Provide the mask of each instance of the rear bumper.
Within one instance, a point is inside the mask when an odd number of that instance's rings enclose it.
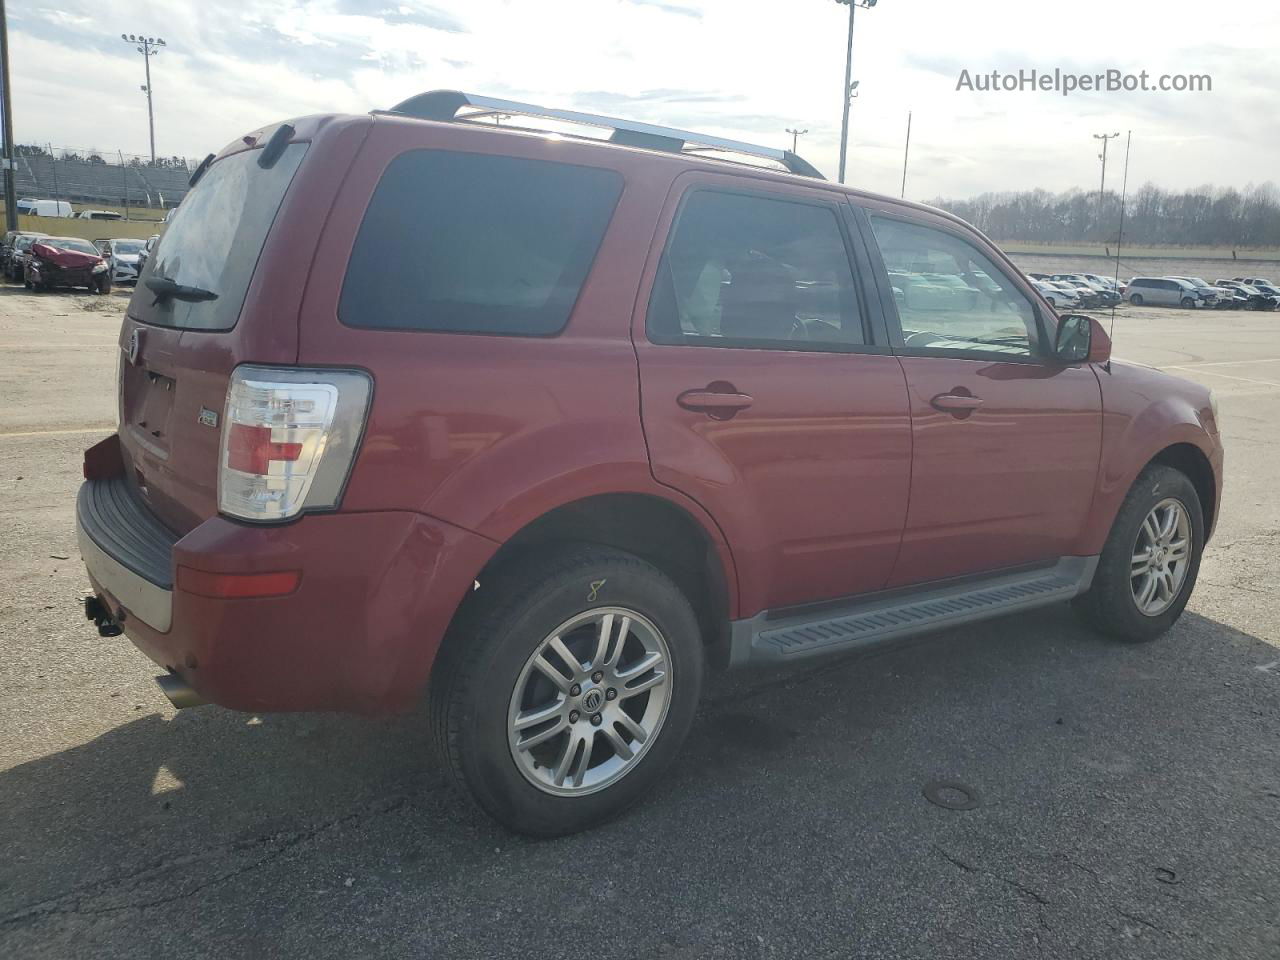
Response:
[[[253,526],[214,516],[180,538],[169,537],[163,574],[154,562],[157,545],[117,528],[146,505],[130,490],[131,503],[121,505],[122,477],[86,480],[77,505],[77,533],[93,590],[116,616],[129,639],[156,664],[181,676],[203,699],[235,709],[257,712],[323,710],[381,713],[409,709],[420,697],[440,642],[457,607],[497,545],[487,539],[420,514],[404,512],[310,515],[285,525]],[[205,596],[183,587],[188,580],[199,585],[209,578],[179,574],[180,567],[206,575],[299,571],[302,578],[289,595],[233,599]]]

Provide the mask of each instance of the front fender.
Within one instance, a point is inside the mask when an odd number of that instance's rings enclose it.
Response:
[[[1192,446],[1202,454],[1212,470],[1215,494],[1213,516],[1205,516],[1206,530],[1212,530],[1220,497],[1223,453],[1217,427],[1209,402],[1207,389],[1153,370],[1150,374],[1188,389],[1152,391],[1108,382],[1108,374],[1102,374],[1104,392],[1103,439],[1097,484],[1092,505],[1074,552],[1079,555],[1094,555],[1101,552],[1122,503],[1142,470],[1166,449],[1181,444]]]

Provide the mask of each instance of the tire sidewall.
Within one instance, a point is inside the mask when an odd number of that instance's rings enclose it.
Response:
[[[473,679],[459,706],[456,722],[461,770],[477,801],[497,819],[524,832],[547,836],[569,833],[606,820],[636,801],[656,780],[679,749],[693,721],[701,685],[703,654],[696,616],[672,583],[647,564],[609,562],[605,559],[496,620],[492,636],[478,638],[484,646],[472,669]],[[667,713],[656,739],[634,769],[606,789],[580,797],[555,796],[540,790],[524,777],[511,754],[507,728],[509,703],[518,677],[537,645],[563,622],[580,613],[609,606],[625,606],[647,617],[665,638],[671,658],[669,674],[672,686]]]

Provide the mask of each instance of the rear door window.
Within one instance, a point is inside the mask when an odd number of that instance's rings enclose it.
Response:
[[[834,209],[826,204],[698,189],[686,199],[661,260],[647,314],[647,334],[654,343],[803,350],[848,348],[866,343],[849,255]]]
[[[246,150],[214,162],[184,199],[146,264],[129,312],[143,323],[183,329],[215,331],[234,327],[267,235],[289,185],[307,149],[306,142],[288,144],[273,165],[265,169],[258,165],[261,150]],[[179,295],[160,295],[160,286],[185,288]]]
[[[420,149],[400,155],[388,166],[368,206],[351,255],[339,304],[339,319],[350,327],[535,336],[552,336],[564,328],[593,262],[623,187],[622,177],[614,171],[520,158]]]

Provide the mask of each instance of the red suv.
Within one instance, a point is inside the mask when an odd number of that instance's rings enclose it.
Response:
[[[77,530],[93,588],[85,610],[107,636],[121,632],[166,671],[160,682],[177,706],[209,701],[243,711],[404,711],[428,694],[437,743],[456,779],[491,815],[519,831],[554,835],[591,825],[627,806],[660,776],[691,727],[706,665],[783,664],[1070,599],[1095,627],[1129,641],[1163,634],[1184,610],[1220,501],[1223,452],[1210,392],[1152,369],[1110,361],[1108,334],[1087,316],[1059,316],[987,238],[944,212],[828,183],[796,155],[676,130],[439,91],[372,115],[308,117],[251,133],[207,161],[143,272],[122,327],[118,434],[87,451]]]

